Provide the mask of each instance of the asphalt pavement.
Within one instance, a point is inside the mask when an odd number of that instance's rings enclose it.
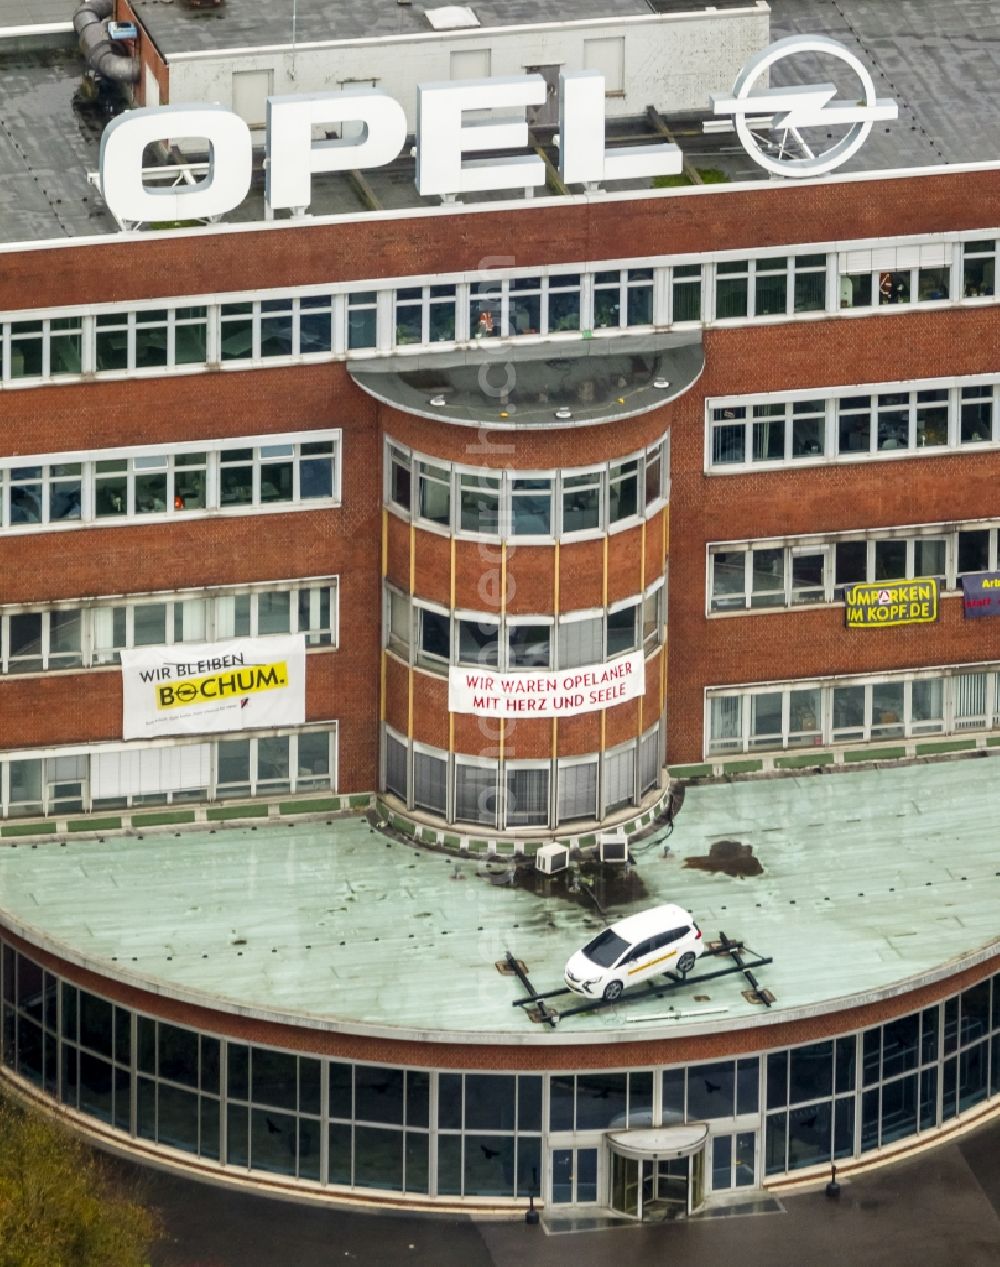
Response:
[[[914,1159],[877,1169],[842,1185],[840,1199],[832,1201],[821,1191],[781,1197],[775,1212],[694,1218],[684,1222],[553,1234],[520,1222],[478,1222],[461,1218],[362,1213],[276,1200],[116,1163],[123,1176],[138,1183],[146,1200],[161,1211],[168,1234],[152,1256],[152,1267],[444,1267],[624,1267],[662,1267],[666,1264],[724,1264],[728,1267],[869,1267],[952,1267],[996,1267],[1000,1262],[1000,1124],[998,1120],[952,1143],[940,1145]]]

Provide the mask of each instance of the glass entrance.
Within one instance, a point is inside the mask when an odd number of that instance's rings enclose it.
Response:
[[[641,1217],[641,1211],[639,1193],[639,1182],[640,1164],[639,1160],[612,1153],[611,1160],[611,1207],[624,1214],[637,1218]]]
[[[611,1188],[610,1205],[618,1212],[645,1221],[663,1221],[686,1216],[699,1208],[704,1202],[704,1149],[690,1156],[664,1160],[629,1158],[616,1153],[611,1154]]]

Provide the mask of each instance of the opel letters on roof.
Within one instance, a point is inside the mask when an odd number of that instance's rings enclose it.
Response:
[[[742,69],[731,97],[713,96],[714,113],[733,115],[738,136],[753,160],[774,174],[800,177],[826,173],[847,160],[864,142],[876,121],[896,118],[895,102],[876,98],[872,78],[856,56],[837,42],[823,37],[790,37],[763,50]],[[244,119],[218,104],[177,105],[132,110],[111,121],[102,134],[99,185],[109,208],[123,225],[218,217],[237,207],[249,193],[252,171],[252,134]],[[544,159],[530,151],[525,108],[545,104],[548,89],[543,75],[536,74],[418,85],[415,182],[420,195],[450,198],[467,193],[534,188],[546,184]],[[407,138],[406,114],[397,100],[375,89],[352,89],[335,92],[268,97],[266,127],[266,211],[305,212],[310,204],[312,174],[375,168],[391,163],[401,153]],[[681,173],[684,159],[675,143],[607,148],[605,141],[605,79],[598,71],[560,73],[559,168],[564,183],[588,186]],[[833,84],[753,92],[754,86],[777,62],[801,53],[829,55],[851,67],[864,89],[860,102],[836,102]],[[151,189],[143,181],[144,147],[171,138],[205,138],[209,153],[207,177],[194,183]],[[749,113],[772,112],[771,128],[785,137],[775,155],[765,149],[749,128]],[[848,126],[847,134],[820,154],[813,154],[800,134],[803,128]],[[361,140],[314,140],[313,129],[342,130],[346,124]],[[785,144],[790,135],[804,156],[785,156]],[[509,112],[503,117],[483,117],[487,110]]]

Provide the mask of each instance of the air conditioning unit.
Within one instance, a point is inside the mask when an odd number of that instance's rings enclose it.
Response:
[[[555,843],[551,843],[538,848],[535,857],[535,869],[547,875],[552,875],[568,869],[570,852],[568,846]]]
[[[628,863],[629,859],[628,843],[626,839],[613,836],[609,836],[599,839],[599,859],[601,863],[622,864]]]

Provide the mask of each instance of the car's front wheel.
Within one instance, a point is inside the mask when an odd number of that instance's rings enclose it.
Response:
[[[605,987],[603,993],[603,998],[607,1001],[612,1002],[617,1000],[622,995],[624,987],[620,980],[615,979],[609,982]]]
[[[684,975],[690,972],[694,966],[696,961],[696,956],[691,950],[681,955],[677,962],[676,967],[677,971]]]

